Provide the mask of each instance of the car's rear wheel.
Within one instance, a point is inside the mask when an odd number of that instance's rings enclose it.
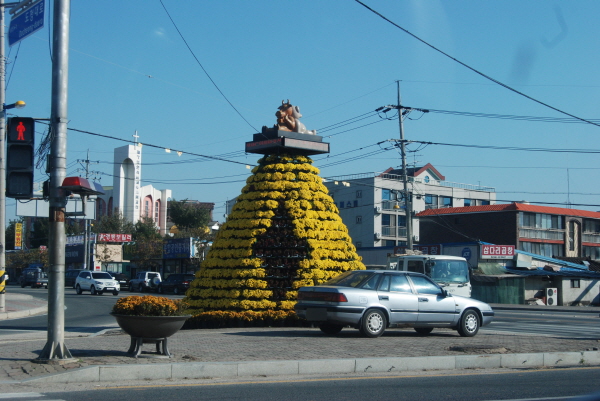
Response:
[[[83,294],[82,293],[82,290],[80,286],[81,285],[76,285],[75,290],[76,290],[76,294],[79,295]]]
[[[142,293],[144,292],[144,288],[141,283],[140,285],[139,283],[138,290],[141,294]]]
[[[134,288],[132,284],[130,284],[128,290],[131,292],[135,291],[134,290]]]
[[[422,335],[426,335],[432,332],[433,328],[425,327],[418,327],[413,329],[419,334]]]
[[[464,337],[471,337],[476,335],[479,329],[480,325],[480,320],[479,316],[476,311],[472,310],[468,310],[463,313],[457,330],[460,335]]]
[[[339,324],[324,323],[324,324],[319,325],[319,328],[324,334],[329,335],[334,335],[338,334],[342,330],[344,326]]]
[[[91,295],[96,295],[97,293],[96,288],[93,286],[92,285],[90,289]]]
[[[360,330],[363,335],[367,337],[374,338],[381,336],[385,330],[387,326],[387,319],[385,314],[383,311],[376,309],[369,309],[364,315],[361,322]]]

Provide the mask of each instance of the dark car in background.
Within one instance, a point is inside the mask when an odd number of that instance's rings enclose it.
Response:
[[[190,283],[194,280],[195,276],[194,274],[171,274],[163,281],[158,285],[157,290],[159,293],[172,292],[175,294],[184,294],[190,286]]]
[[[115,280],[119,282],[121,288],[128,288],[130,279],[126,274],[122,273],[108,272]]]
[[[65,286],[75,288],[75,283],[76,279],[81,271],[85,271],[82,269],[70,269],[65,271]]]

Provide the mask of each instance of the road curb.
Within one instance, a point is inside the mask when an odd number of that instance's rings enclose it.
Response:
[[[344,359],[302,360],[224,362],[199,362],[156,364],[136,364],[134,369],[129,365],[99,365],[76,369],[72,371],[42,376],[24,380],[19,383],[70,383],[93,382],[114,382],[134,380],[166,380],[228,378],[259,376],[366,373],[405,372],[427,370],[481,369],[508,368],[524,368],[600,366],[600,351],[583,351],[581,352],[561,352],[539,353],[469,355],[392,358],[366,358]]]
[[[47,313],[48,307],[46,304],[45,306],[17,311],[5,312],[0,312],[0,320],[4,320],[20,318],[31,316],[43,313]]]

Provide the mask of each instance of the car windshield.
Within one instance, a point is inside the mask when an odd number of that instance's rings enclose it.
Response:
[[[92,278],[95,279],[112,279],[112,277],[109,273],[103,272],[96,272],[92,273]]]
[[[343,273],[331,279],[322,285],[331,285],[347,287],[359,287],[375,273],[366,271],[352,271]]]
[[[467,263],[465,261],[449,260],[436,260],[431,267],[431,272],[430,277],[437,282],[460,283],[465,283],[469,281],[469,272]]]

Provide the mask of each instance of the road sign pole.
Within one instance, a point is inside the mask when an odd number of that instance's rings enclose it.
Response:
[[[74,360],[64,342],[64,300],[65,278],[65,247],[66,243],[65,226],[65,216],[66,198],[64,190],[60,188],[66,175],[67,121],[68,73],[70,0],[54,0],[53,30],[52,102],[51,107],[51,128],[53,135],[50,157],[50,181],[49,190],[50,194],[49,215],[50,228],[49,259],[50,264],[48,294],[48,336],[47,343],[36,361],[43,363],[66,363]]]

